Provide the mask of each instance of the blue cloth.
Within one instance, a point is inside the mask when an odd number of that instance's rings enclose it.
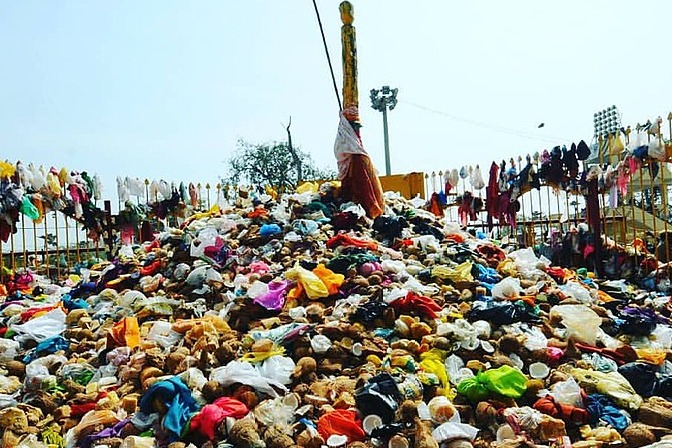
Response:
[[[200,408],[189,389],[179,377],[172,377],[172,378],[158,382],[152,385],[143,396],[140,403],[140,411],[147,414],[154,412],[154,401],[158,400],[168,408],[161,425],[170,433],[170,442],[176,441],[181,436],[183,429],[192,417]]]
[[[78,309],[89,309],[89,305],[84,299],[80,298],[73,299],[70,294],[64,294],[61,299],[65,308],[69,310]]]
[[[300,234],[304,235],[308,235],[313,233],[318,230],[318,225],[316,221],[304,219],[300,219],[293,221],[292,226],[294,230]]]
[[[624,430],[630,423],[628,418],[623,414],[607,396],[598,393],[588,395],[586,401],[586,408],[590,416],[589,422],[594,425],[600,420],[605,422],[617,430],[620,431]]]
[[[276,224],[265,224],[260,227],[259,234],[262,236],[269,236],[281,233],[282,229]]]
[[[482,265],[476,262],[473,266],[473,270],[476,277],[478,281],[491,284],[495,284],[501,280],[500,276],[494,268],[488,267]]]
[[[69,342],[59,335],[57,335],[46,339],[39,343],[32,351],[25,355],[23,359],[23,363],[25,364],[29,363],[38,357],[43,355],[55,353],[55,352],[68,349],[69,345]]]

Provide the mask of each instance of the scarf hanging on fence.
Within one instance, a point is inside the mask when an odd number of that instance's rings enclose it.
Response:
[[[489,172],[489,180],[486,193],[486,210],[488,215],[489,223],[490,224],[493,218],[498,216],[499,202],[498,193],[499,195],[498,186],[498,173],[499,169],[497,163],[492,162]]]

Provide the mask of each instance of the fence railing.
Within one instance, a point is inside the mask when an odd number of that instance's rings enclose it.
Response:
[[[49,198],[50,204],[38,219],[32,219],[17,210],[0,209],[0,217],[8,224],[0,235],[0,282],[17,269],[30,269],[52,277],[61,277],[77,266],[91,265],[112,257],[119,244],[139,242],[150,237],[157,224],[179,226],[181,217],[210,209],[215,204],[232,204],[239,192],[239,187],[216,182],[184,182],[177,185],[164,182],[134,179],[117,179],[119,214],[112,214],[109,200],[91,199],[82,210],[67,182],[61,181],[62,194],[57,195],[45,185],[36,190],[19,178],[18,169],[12,180],[34,204]],[[586,172],[593,166],[600,167],[597,198],[600,209],[600,231],[607,245],[638,246],[638,254],[645,248],[663,262],[671,261],[671,114],[668,114],[666,131],[663,120],[626,129],[619,135],[629,151],[620,150],[614,136],[597,139],[593,160],[580,161],[579,173]],[[431,211],[441,192],[439,212],[450,220],[498,238],[503,238],[520,247],[534,247],[541,253],[587,221],[587,190],[578,183],[548,184],[543,180],[539,186],[525,188],[517,200],[518,208],[508,216],[489,216],[486,210],[486,186],[473,184],[467,175],[453,179],[451,191],[446,191],[446,171],[380,177],[385,191],[397,191],[407,198],[421,197],[428,201]],[[529,156],[509,160],[510,168],[518,174],[530,169],[538,173],[543,167],[542,157]],[[648,153],[640,154],[635,161],[633,155],[654,142],[659,144],[657,158]],[[461,208],[462,199],[472,198],[474,215]],[[3,180],[0,201],[7,193],[7,180]],[[80,188],[83,182],[72,180]]]

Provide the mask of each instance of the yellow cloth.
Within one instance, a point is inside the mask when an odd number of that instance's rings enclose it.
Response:
[[[327,287],[316,274],[300,266],[297,262],[294,267],[286,272],[285,276],[288,280],[297,281],[304,289],[308,298],[313,300],[329,296],[329,292]]]
[[[319,264],[312,272],[319,277],[328,290],[329,296],[337,293],[339,287],[343,284],[345,277],[344,275],[334,272],[327,268],[326,268],[324,264]]]

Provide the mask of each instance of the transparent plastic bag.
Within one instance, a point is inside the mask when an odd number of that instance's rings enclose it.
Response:
[[[577,407],[583,407],[582,392],[580,387],[577,383],[574,378],[571,377],[566,380],[557,382],[551,386],[551,394],[556,402]]]
[[[163,321],[157,321],[153,323],[146,339],[156,342],[164,348],[175,346],[183,337],[180,333],[175,332],[172,328],[171,322]]]
[[[595,312],[585,305],[558,305],[551,308],[550,313],[550,318],[560,317],[567,330],[567,337],[576,341],[592,345],[595,345],[597,339],[599,334],[599,330],[602,320]]]
[[[566,285],[561,286],[560,288],[566,295],[575,299],[579,301],[584,304],[588,304],[593,302],[592,296],[589,291],[578,283],[573,281],[569,281]]]
[[[0,362],[5,362],[13,360],[18,356],[18,351],[20,347],[19,342],[9,339],[0,339]]]
[[[275,425],[286,426],[292,423],[294,419],[294,413],[298,407],[299,401],[295,394],[289,394],[283,397],[280,397],[263,401],[254,408],[253,415],[261,424],[268,427]]]

